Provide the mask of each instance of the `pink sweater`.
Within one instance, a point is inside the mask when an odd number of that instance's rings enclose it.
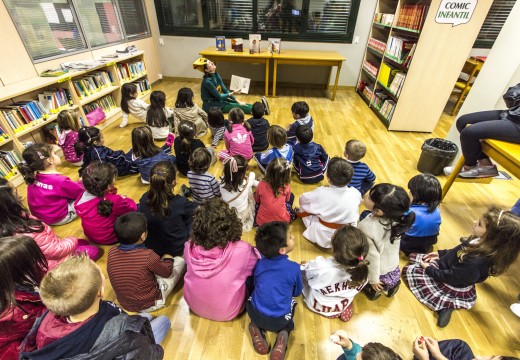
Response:
[[[252,147],[254,140],[252,132],[246,130],[246,128],[241,124],[232,124],[232,131],[230,132],[226,130],[224,134],[225,145],[231,156],[237,155],[241,155],[247,160],[251,159],[253,155]]]
[[[78,215],[81,219],[84,233],[92,242],[104,245],[112,244],[117,242],[114,230],[114,225],[118,217],[129,212],[137,211],[137,205],[132,199],[116,194],[106,194],[105,199],[113,203],[111,214],[107,217],[103,216],[98,213],[98,205],[103,199],[95,196],[85,191],[82,196],[75,201],[74,206]]]
[[[241,240],[236,242],[229,242],[224,250],[217,247],[207,251],[203,247],[193,244],[189,241],[185,243],[184,256],[187,266],[187,272],[184,279],[184,298],[192,311],[202,317],[217,321],[230,321],[243,311],[247,295],[245,283],[246,278],[252,275],[255,264],[261,256],[258,251],[249,244]]]
[[[68,213],[68,202],[75,200],[85,191],[81,183],[74,182],[68,177],[58,173],[37,173],[35,177],[36,181],[32,184],[29,184],[27,190],[27,202],[32,215],[44,222],[48,224],[53,224],[58,222],[65,218]]]
[[[78,133],[73,130],[64,130],[61,135],[58,144],[62,150],[65,158],[68,162],[73,163],[77,163],[82,161],[83,155],[78,157],[74,149],[74,145],[77,141],[78,137]]]

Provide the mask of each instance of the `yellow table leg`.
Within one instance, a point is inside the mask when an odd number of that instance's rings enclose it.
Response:
[[[339,61],[338,63],[336,76],[333,93],[332,100],[334,101],[335,99],[337,88],[338,83],[341,69],[342,65],[342,61]]]
[[[268,85],[269,79],[269,59],[266,59],[265,62],[265,96],[268,97],[268,93],[269,83]]]
[[[329,69],[328,73],[328,77],[327,81],[325,85],[325,90],[328,91],[329,86],[331,77],[331,73],[332,73],[333,66],[330,66]]]
[[[272,96],[275,97],[276,97],[276,91],[277,73],[277,69],[278,63],[277,59],[274,59],[273,79],[273,91]]]
[[[448,178],[442,189],[442,199],[445,199],[444,198],[454,182],[461,170],[464,165],[465,160],[463,156],[461,156],[454,167],[453,171]]]

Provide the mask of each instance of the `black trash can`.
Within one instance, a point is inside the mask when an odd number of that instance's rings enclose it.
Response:
[[[444,167],[448,165],[458,152],[458,148],[456,144],[447,140],[439,138],[432,138],[426,140],[423,144],[421,149],[422,151],[417,166],[418,170],[423,173],[429,173],[435,175],[441,175]]]

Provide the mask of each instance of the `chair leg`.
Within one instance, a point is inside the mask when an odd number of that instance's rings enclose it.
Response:
[[[451,114],[451,116],[455,116],[457,114],[458,110],[461,105],[462,102],[469,91],[468,87],[465,87],[461,92],[461,93],[457,101]]]
[[[461,155],[461,156],[454,167],[453,171],[448,178],[442,189],[442,199],[445,199],[444,198],[454,182],[461,170],[464,165],[464,160],[465,162],[464,156]]]

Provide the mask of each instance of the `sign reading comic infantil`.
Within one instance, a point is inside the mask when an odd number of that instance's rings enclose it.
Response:
[[[442,24],[452,24],[452,26],[455,26],[468,23],[472,16],[478,2],[478,0],[442,0],[436,15],[436,22]]]

